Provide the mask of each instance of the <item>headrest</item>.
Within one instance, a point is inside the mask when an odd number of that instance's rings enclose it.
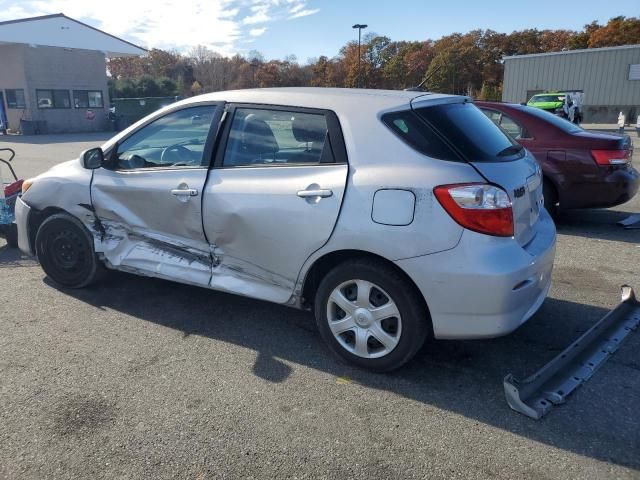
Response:
[[[320,142],[324,141],[327,131],[327,126],[325,117],[321,115],[303,114],[299,114],[295,116],[292,125],[292,129],[295,139],[300,142]]]
[[[264,120],[253,118],[248,120],[244,130],[244,143],[247,149],[254,154],[261,154],[274,153],[279,150],[279,146],[274,135],[272,130]]]

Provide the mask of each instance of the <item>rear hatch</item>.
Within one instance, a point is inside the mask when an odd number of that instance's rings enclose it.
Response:
[[[467,97],[455,97],[453,102],[431,104],[418,98],[412,104],[413,110],[443,139],[461,160],[471,164],[487,181],[504,189],[511,198],[514,224],[514,235],[519,244],[523,246],[529,243],[535,235],[542,202],[542,181],[541,170],[532,155],[525,150],[487,117]]]

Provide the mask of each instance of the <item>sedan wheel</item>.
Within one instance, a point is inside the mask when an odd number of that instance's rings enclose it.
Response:
[[[430,322],[428,311],[424,301],[414,285],[398,270],[383,262],[370,259],[359,259],[345,262],[335,267],[321,281],[315,296],[315,316],[320,333],[332,352],[355,365],[374,371],[388,371],[398,368],[411,359],[423,344],[429,330]]]

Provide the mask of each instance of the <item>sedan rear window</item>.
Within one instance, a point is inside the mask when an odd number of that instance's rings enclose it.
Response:
[[[434,129],[469,162],[485,162],[508,161],[524,156],[524,151],[516,142],[511,139],[472,103],[464,102],[435,105],[416,109],[417,114]]]
[[[533,116],[537,117],[548,122],[552,124],[563,131],[567,133],[577,133],[583,131],[582,128],[565,119],[546,111],[537,108],[526,106],[527,107],[522,107],[522,109]]]

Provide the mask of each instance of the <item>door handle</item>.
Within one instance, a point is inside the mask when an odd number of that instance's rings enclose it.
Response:
[[[197,196],[198,194],[198,190],[196,189],[171,189],[171,194],[175,196]]]
[[[310,190],[302,190],[297,192],[297,196],[302,198],[306,198],[319,197],[324,198],[332,196],[333,194],[332,190],[328,189],[314,189]]]

